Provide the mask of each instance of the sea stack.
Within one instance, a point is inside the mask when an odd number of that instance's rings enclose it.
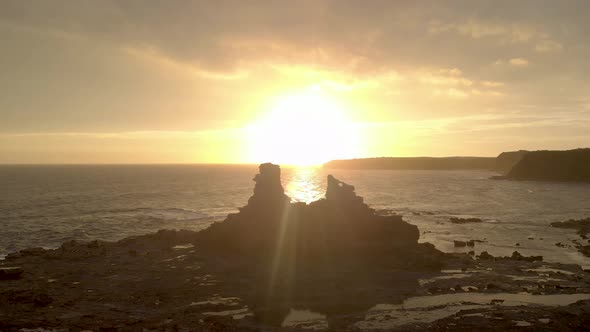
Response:
[[[209,249],[231,256],[263,256],[278,252],[289,252],[290,257],[296,257],[298,264],[312,264],[321,257],[336,257],[340,260],[384,259],[388,262],[405,265],[421,265],[425,260],[419,258],[433,253],[440,262],[439,252],[427,244],[418,244],[419,232],[417,227],[404,221],[401,216],[381,216],[363,202],[363,198],[356,194],[354,186],[344,183],[329,174],[325,198],[309,203],[291,203],[289,197],[285,195],[280,178],[281,171],[278,165],[267,163],[259,166],[259,173],[254,178],[255,183],[254,192],[247,205],[239,209],[239,213],[229,215],[224,221],[215,224],[200,233],[195,245],[205,250]],[[429,265],[435,260],[426,259]]]
[[[281,183],[281,173],[280,166],[270,163],[264,163],[259,166],[259,173],[252,179],[255,183],[253,196],[251,196],[246,207],[251,207],[267,208],[275,207],[282,208],[290,202],[290,198],[284,194],[284,190]]]

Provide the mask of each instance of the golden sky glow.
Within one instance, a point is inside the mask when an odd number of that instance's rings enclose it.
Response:
[[[320,1],[189,1],[181,5],[166,2],[122,1],[28,1],[0,0],[0,72],[0,163],[255,163],[265,161],[296,164],[316,164],[332,158],[400,156],[496,155],[503,151],[522,149],[566,149],[590,145],[590,84],[585,73],[590,72],[590,22],[587,18],[590,6],[588,1],[522,1]]]
[[[248,129],[249,136],[250,162],[257,163],[270,161],[275,163],[305,166],[318,165],[333,159],[352,158],[360,154],[361,148],[361,138],[355,123],[348,119],[344,106],[331,99],[323,92],[321,87],[316,86],[302,92],[283,96],[277,98],[269,113],[254,122]]]

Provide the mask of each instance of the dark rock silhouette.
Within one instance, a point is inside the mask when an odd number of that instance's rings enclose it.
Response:
[[[450,222],[454,224],[458,224],[475,223],[479,223],[483,222],[483,220],[479,218],[464,218],[452,217],[448,219],[450,220]]]
[[[342,253],[350,251],[369,253],[373,250],[390,250],[401,247],[421,247],[417,242],[419,238],[418,228],[402,220],[401,216],[381,216],[376,214],[374,210],[364,203],[362,197],[357,196],[353,186],[342,182],[329,175],[326,198],[307,204],[301,203],[290,203],[290,199],[285,195],[280,180],[280,167],[272,164],[261,164],[259,174],[253,179],[256,183],[253,195],[246,206],[241,208],[239,213],[229,215],[225,221],[215,224],[201,232],[196,244],[205,248],[210,248],[228,253],[235,253],[253,255],[262,254],[268,250],[272,251],[287,248],[293,249],[298,257],[305,257],[307,261],[314,260],[319,251],[325,252]]]
[[[510,171],[506,176],[507,179],[518,180],[566,181],[590,182],[590,148],[585,149],[578,149],[563,151],[535,151],[527,153],[521,159]]]
[[[417,286],[415,277],[407,277],[415,271],[438,271],[444,263],[445,255],[430,244],[418,244],[419,232],[417,227],[403,221],[401,216],[379,216],[355,192],[354,187],[329,176],[326,194],[326,198],[310,203],[292,203],[282,190],[279,167],[271,164],[261,164],[259,174],[253,179],[256,183],[253,195],[239,213],[229,215],[225,220],[198,233],[194,242],[196,250],[232,265],[242,267],[232,274],[249,280],[249,287],[241,288],[237,294],[251,304],[260,319],[273,324],[280,323],[290,308],[297,307],[314,309],[331,315],[343,310],[364,310],[379,302],[380,297],[401,299],[400,294]],[[383,289],[379,295],[370,290]],[[317,301],[319,295],[323,301]]]
[[[253,181],[255,181],[254,194],[249,200],[247,207],[258,207],[262,208],[281,207],[290,201],[288,197],[284,194],[284,190],[281,183],[281,172],[279,166],[270,163],[266,163],[259,166],[260,173],[254,177]]]
[[[22,268],[18,267],[1,267],[0,270],[0,280],[7,279],[19,279],[24,271]]]
[[[543,261],[543,256],[524,256],[517,251],[514,251],[511,256],[496,257],[490,254],[486,251],[482,251],[480,255],[476,256],[477,259],[482,260],[494,260],[498,261],[502,260],[523,261],[532,262],[539,261]]]

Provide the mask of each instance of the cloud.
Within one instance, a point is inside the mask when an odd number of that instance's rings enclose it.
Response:
[[[421,83],[433,87],[433,92],[435,96],[444,96],[456,99],[464,99],[471,96],[491,96],[496,97],[505,95],[496,89],[503,87],[504,83],[496,81],[481,80],[475,80],[467,78],[463,75],[463,71],[458,68],[444,68],[439,70],[421,71],[415,74],[415,79]]]
[[[504,86],[504,84],[503,82],[491,81],[483,81],[479,83],[486,87],[497,88],[495,87],[500,87]]]
[[[358,107],[366,114],[370,103],[389,110],[413,116],[443,116],[491,106],[504,110],[518,103],[538,104],[541,112],[548,112],[551,105],[570,106],[569,101],[587,94],[589,86],[584,73],[590,70],[587,9],[589,2],[572,0],[570,7],[551,1],[540,6],[536,0],[461,1],[446,3],[435,1],[374,1],[364,2],[343,0],[259,1],[220,0],[216,1],[147,2],[138,0],[67,1],[0,0],[0,38],[4,43],[0,58],[0,95],[1,131],[87,131],[194,130],[241,122],[259,110],[262,99],[315,84],[336,93],[355,95]],[[453,105],[445,108],[443,96]],[[462,107],[456,107],[456,100],[462,100]],[[499,58],[498,66],[489,65]],[[549,54],[562,51],[559,57]]]
[[[430,23],[429,32],[434,34],[438,34],[446,32],[453,32],[463,36],[475,39],[479,39],[492,37],[498,39],[503,42],[512,43],[518,43],[527,42],[533,39],[539,34],[534,27],[528,26],[523,24],[507,23],[501,23],[478,21],[471,19],[460,23],[443,23],[436,21]]]
[[[512,58],[508,61],[510,65],[521,67],[527,66],[529,65],[529,61],[527,59],[523,58]]]
[[[473,85],[473,81],[470,80],[455,74],[447,75],[440,73],[425,73],[420,75],[419,80],[424,83],[435,85],[442,85],[465,86],[469,86]]]
[[[434,95],[437,96],[444,96],[454,98],[463,99],[469,97],[469,94],[465,91],[460,89],[454,88],[448,88],[446,89],[435,89],[434,91]]]
[[[545,40],[541,41],[535,45],[535,50],[540,53],[548,53],[559,52],[563,49],[563,45],[553,40]]]
[[[480,2],[465,4],[443,4],[437,1],[416,2],[374,1],[369,4],[352,1],[326,0],[308,0],[283,2],[219,0],[215,2],[201,1],[184,1],[180,4],[162,1],[147,4],[143,1],[129,0],[125,1],[109,0],[90,2],[59,0],[49,2],[8,0],[0,2],[0,20],[16,25],[88,39],[158,56],[174,62],[188,64],[196,70],[213,79],[241,76],[250,66],[262,63],[298,64],[354,72],[360,75],[373,75],[380,72],[419,65],[425,66],[452,67],[480,66],[492,39],[508,47],[530,42],[540,53],[558,49],[555,33],[546,22],[538,22],[533,14],[546,9],[533,2],[528,5],[534,7],[535,11],[521,12],[514,8],[522,17],[500,20],[493,11],[499,7]]]

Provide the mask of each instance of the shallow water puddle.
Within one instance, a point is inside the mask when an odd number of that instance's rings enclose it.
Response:
[[[540,274],[543,273],[548,273],[553,272],[553,273],[569,275],[574,275],[575,273],[569,271],[551,268],[549,268],[545,266],[544,266],[540,268],[527,269],[524,271],[529,272],[535,272]]]
[[[517,327],[525,327],[532,326],[532,324],[530,322],[522,320],[518,320],[520,321],[513,321]]]
[[[185,255],[181,255],[167,259],[162,260],[161,262],[167,262],[175,260],[181,260],[179,261],[185,260],[183,259],[187,256]]]
[[[303,329],[320,330],[327,329],[328,327],[327,317],[326,315],[308,310],[303,310],[291,309],[288,315],[286,316],[281,325],[283,327],[295,327]]]
[[[179,244],[181,245],[176,245],[171,248],[177,250],[193,248],[195,246],[192,244]]]
[[[212,316],[232,316],[232,318],[236,320],[241,319],[247,316],[251,316],[253,315],[250,311],[249,313],[249,309],[246,305],[246,307],[238,309],[221,311],[211,312],[203,312],[203,315]]]
[[[444,275],[435,277],[427,279],[418,279],[420,286],[423,286],[434,282],[438,280],[443,280],[458,279],[467,278],[471,276],[470,274],[460,273],[456,273],[458,274]]]
[[[216,296],[214,297],[209,299],[205,301],[195,302],[193,302],[189,305],[193,306],[204,305],[219,305],[230,306],[234,306],[238,305],[241,301],[241,299],[236,297],[220,297]]]
[[[550,278],[546,277],[538,276],[522,276],[510,275],[506,275],[506,277],[508,277],[515,281],[520,281],[541,282],[546,282],[550,281],[561,282],[565,280],[565,279]]]

